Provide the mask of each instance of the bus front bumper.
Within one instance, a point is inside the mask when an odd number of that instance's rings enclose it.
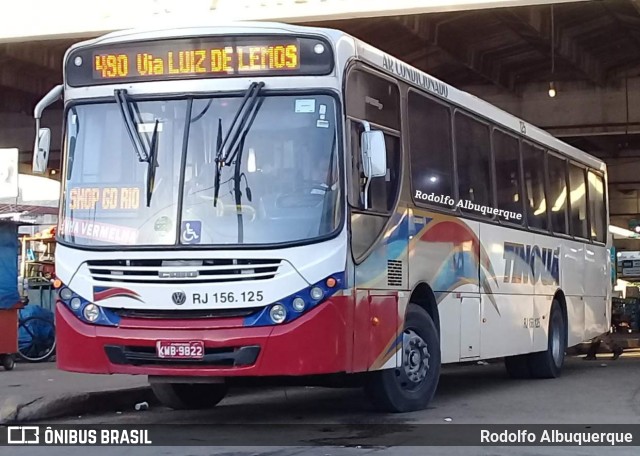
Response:
[[[297,376],[345,372],[350,370],[349,361],[353,340],[347,335],[349,307],[346,297],[334,297],[289,323],[280,325],[256,327],[225,327],[212,320],[211,328],[202,322],[194,328],[186,320],[140,320],[139,325],[132,319],[125,327],[98,326],[85,323],[76,318],[68,308],[58,301],[56,306],[57,364],[59,369],[75,372],[105,374],[137,374],[155,376],[212,376],[219,377],[242,376]],[[205,354],[203,359],[186,361],[159,358],[156,353],[156,342],[165,341],[204,341]]]

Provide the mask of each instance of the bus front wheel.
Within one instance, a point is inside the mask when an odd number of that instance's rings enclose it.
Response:
[[[151,387],[156,397],[163,405],[176,410],[189,410],[213,408],[216,405],[226,396],[228,389],[228,385],[221,383],[197,383],[193,384],[183,383],[151,383]]]
[[[365,390],[376,408],[388,412],[406,412],[425,409],[433,397],[439,380],[441,359],[440,340],[437,329],[430,315],[422,308],[413,304],[409,304],[405,322],[402,340],[402,365],[393,369],[388,369],[371,372],[365,385]]]

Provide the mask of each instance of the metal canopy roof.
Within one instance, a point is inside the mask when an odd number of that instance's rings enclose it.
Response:
[[[311,25],[339,28],[455,86],[488,84],[516,92],[520,85],[535,82],[577,80],[600,86],[621,74],[640,75],[640,0],[606,0],[585,2],[497,9],[374,18],[353,19],[328,22],[316,22]],[[555,49],[555,73],[551,73],[552,11]]]

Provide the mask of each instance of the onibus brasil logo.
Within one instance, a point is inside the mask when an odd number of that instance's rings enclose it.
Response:
[[[110,445],[150,445],[152,442],[149,436],[149,431],[145,429],[84,429],[63,428],[59,427],[54,429],[48,425],[43,431],[40,426],[7,426],[7,444],[12,445],[37,445],[41,444],[54,445],[91,445],[95,444]]]

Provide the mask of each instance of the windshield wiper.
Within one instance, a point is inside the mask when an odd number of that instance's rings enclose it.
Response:
[[[216,207],[219,194],[220,181],[221,167],[220,160],[222,140],[222,120],[220,117],[218,121],[217,140],[216,151],[216,155],[214,159],[215,172],[214,179],[214,207]]]
[[[243,226],[242,203],[242,193],[240,189],[241,177],[244,176],[246,185],[245,190],[247,199],[251,202],[251,191],[245,174],[240,172],[241,168],[241,159],[243,154],[245,141],[247,135],[251,124],[250,124],[243,133],[234,156],[235,156],[234,177],[234,193],[238,224],[238,243],[242,245],[244,236]],[[254,112],[253,120],[260,106]]]
[[[236,152],[235,147],[239,137],[244,141],[243,133],[247,132],[251,125],[259,108],[255,109],[259,101],[258,96],[265,84],[264,82],[252,82],[246,92],[240,106],[236,112],[227,133],[222,140],[222,129],[221,120],[219,120],[218,128],[217,147],[215,158],[214,197],[214,207],[216,206],[219,193],[221,168],[225,166],[229,166],[233,161],[229,159]],[[229,152],[223,156],[225,146],[231,137],[228,149]],[[239,119],[238,128],[234,128]],[[250,119],[250,124],[246,124]]]
[[[137,131],[137,125],[131,113],[130,102],[127,97],[127,93],[126,89],[114,89],[114,95],[124,121],[127,132],[132,143],[137,156],[140,162],[147,162],[149,158],[149,155],[146,150]]]
[[[158,147],[158,132],[159,120],[156,119],[150,145],[150,149],[148,158],[146,190],[147,202],[147,207],[150,207],[151,198],[155,185],[155,176],[158,165],[157,157]]]
[[[129,137],[132,143],[139,162],[147,162],[147,174],[146,185],[147,207],[150,207],[151,198],[154,190],[156,170],[159,166],[157,161],[159,120],[156,119],[148,151],[145,147],[138,132],[138,124],[133,118],[131,110],[131,102],[127,97],[127,93],[126,89],[115,89],[114,96],[119,107]]]

